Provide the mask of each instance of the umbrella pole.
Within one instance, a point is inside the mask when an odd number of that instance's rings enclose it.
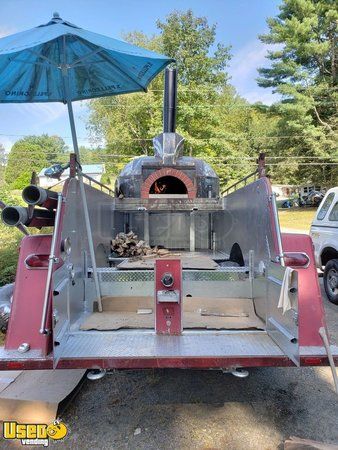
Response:
[[[99,311],[102,312],[102,306],[100,285],[98,277],[97,270],[93,240],[88,208],[83,179],[81,170],[78,175],[80,190],[81,199],[83,204],[84,215],[90,256],[92,265],[94,281]],[[67,104],[71,131],[74,151],[76,155],[77,161],[80,165],[80,158],[77,138],[72,104],[70,100],[67,100]]]

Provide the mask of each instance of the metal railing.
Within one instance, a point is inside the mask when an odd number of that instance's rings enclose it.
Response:
[[[49,306],[50,294],[51,283],[54,263],[57,263],[58,261],[55,255],[55,249],[58,236],[59,227],[61,214],[61,210],[63,198],[61,193],[59,193],[58,196],[57,208],[56,211],[54,229],[52,239],[50,252],[49,259],[47,276],[45,290],[43,308],[41,322],[40,331],[39,329],[40,334],[46,334],[49,332],[46,328],[47,311]]]
[[[241,187],[245,186],[250,183],[257,180],[258,179],[259,173],[258,169],[243,178],[232,185],[221,192],[222,195],[228,195],[231,191],[235,191]]]
[[[110,195],[114,196],[114,191],[111,189],[106,185],[98,181],[86,174],[82,172],[81,173],[82,177],[87,179],[90,182],[88,183],[91,187],[93,183],[99,186],[101,191],[103,191],[103,189],[107,190],[109,194]],[[49,186],[49,189],[52,189],[57,186],[65,182],[66,180],[67,179],[62,179],[64,180],[61,180],[55,184],[51,186]]]
[[[282,243],[282,239],[279,220],[277,205],[276,198],[276,194],[272,193],[270,197],[270,200],[272,205],[272,209],[274,220],[275,230],[279,255],[278,256],[280,264],[284,267],[285,265],[283,248]]]
[[[108,191],[109,195],[114,196],[114,191],[106,185],[105,185],[91,177],[81,172],[82,177],[88,180],[89,181],[89,185],[92,186],[92,184],[95,184],[99,186],[101,191],[104,189]]]

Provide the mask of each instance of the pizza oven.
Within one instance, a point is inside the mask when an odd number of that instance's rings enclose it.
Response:
[[[164,107],[163,112],[163,132],[153,139],[154,155],[136,158],[129,162],[121,171],[116,181],[115,192],[116,196],[115,205],[116,211],[124,215],[121,219],[124,226],[124,231],[134,231],[151,245],[162,245],[168,248],[176,248],[189,250],[202,249],[212,249],[213,243],[213,214],[222,208],[222,202],[219,196],[219,179],[214,170],[207,163],[200,159],[184,155],[184,138],[176,132],[176,99],[177,95],[176,80],[176,69],[167,69],[165,73]],[[121,229],[121,225],[116,229]]]
[[[144,156],[134,159],[126,165],[119,175],[116,182],[116,196],[126,198],[139,198],[143,199],[166,198],[176,199],[219,198],[219,179],[215,172],[207,163],[200,159],[184,156],[184,138],[175,132],[176,124],[176,69],[168,69],[165,73],[165,87],[163,121],[163,132],[154,138],[154,156]]]

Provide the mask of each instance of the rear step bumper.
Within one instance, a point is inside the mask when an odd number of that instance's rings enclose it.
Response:
[[[62,347],[62,356],[58,362],[57,368],[101,368],[114,369],[175,368],[199,368],[203,369],[214,368],[243,367],[294,366],[294,364],[271,339],[265,332],[254,331],[218,333],[185,332],[183,336],[159,336],[151,332],[135,333],[131,332],[79,332],[69,335],[67,342]],[[0,370],[37,369],[53,369],[53,357],[41,358],[39,353],[33,350],[23,354],[16,351],[5,350],[0,348]],[[300,347],[300,358],[301,366],[329,365],[324,347]],[[338,346],[330,346],[337,366],[338,363]]]

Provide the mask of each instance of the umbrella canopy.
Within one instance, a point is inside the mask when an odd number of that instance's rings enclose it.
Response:
[[[72,101],[141,91],[145,91],[151,80],[173,60],[165,56],[98,34],[84,30],[62,19],[55,13],[53,19],[44,25],[0,39],[0,103],[62,102],[67,103],[74,150],[79,164],[80,158],[72,106]],[[99,309],[102,310],[100,286],[97,271],[94,246],[84,184],[81,169],[77,168],[89,248]],[[40,333],[47,333],[45,328],[53,263],[54,259],[52,254],[49,263]]]
[[[112,38],[88,31],[61,19],[58,14],[54,12],[54,17],[48,23],[23,32],[17,33],[0,39],[0,103],[57,102],[64,102],[141,91],[145,91],[151,80],[173,60],[167,57]]]

